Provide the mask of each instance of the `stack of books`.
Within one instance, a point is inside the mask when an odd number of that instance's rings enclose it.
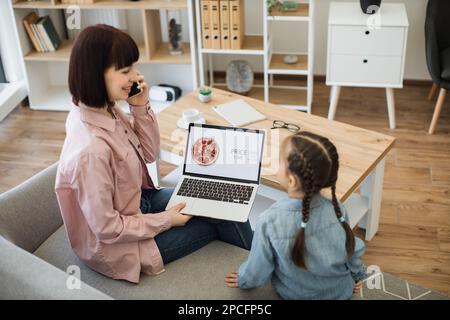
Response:
[[[61,44],[61,39],[58,34],[49,16],[38,17],[37,12],[32,12],[23,19],[23,23],[30,39],[36,51],[41,52],[53,52],[57,50]]]
[[[202,40],[202,47],[208,49],[230,49],[237,50],[242,48],[245,33],[244,10],[244,0],[201,0],[201,18]]]

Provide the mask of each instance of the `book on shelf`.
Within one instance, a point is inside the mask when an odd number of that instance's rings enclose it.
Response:
[[[23,23],[27,33],[36,51],[41,52],[52,52],[57,50],[61,44],[61,39],[58,34],[49,16],[38,17],[37,12],[32,12],[23,18]]]
[[[32,24],[31,25],[37,38],[42,49],[42,52],[49,52],[49,50],[46,45],[42,35],[39,29],[38,28],[37,23],[39,23],[42,19],[42,17],[40,17]]]
[[[32,25],[38,18],[38,14],[37,16],[36,12],[32,12],[23,18],[23,23],[26,31],[36,51],[41,52],[43,52],[43,48],[41,47],[33,28],[32,29]]]
[[[50,51],[56,51],[59,47],[61,44],[61,40],[49,16],[47,15],[41,18],[43,19],[38,23],[37,24],[39,28],[41,33],[43,34],[44,40],[46,43],[47,47],[49,47]]]

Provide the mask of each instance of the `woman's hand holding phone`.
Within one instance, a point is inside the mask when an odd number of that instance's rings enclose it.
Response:
[[[137,77],[136,75],[135,83],[137,83],[138,88],[140,91],[140,93],[138,93],[130,97],[126,100],[129,104],[134,105],[141,106],[146,104],[148,100],[149,92],[148,87],[146,83],[143,75],[138,72],[137,73]]]

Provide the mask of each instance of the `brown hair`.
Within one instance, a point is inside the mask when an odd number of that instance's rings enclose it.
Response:
[[[88,27],[79,33],[75,41],[71,52],[68,77],[69,89],[72,95],[73,102],[78,105],[80,101],[90,107],[101,108],[112,104],[108,96],[104,76],[105,71],[110,67],[114,65],[116,70],[130,66],[139,59],[139,51],[137,46],[133,39],[127,33],[110,26],[102,24]]]
[[[332,195],[332,202],[337,218],[341,221],[343,216],[338,203],[336,195],[336,184],[339,166],[339,157],[335,146],[328,139],[309,132],[301,132],[291,136],[285,140],[284,147],[290,143],[290,150],[287,156],[287,167],[288,171],[299,179],[304,196],[302,203],[302,226],[297,234],[291,254],[293,260],[296,265],[302,268],[307,269],[305,262],[305,225],[309,219],[311,201],[314,196],[319,193],[321,189],[331,187]],[[354,234],[346,221],[341,222],[346,234],[346,250],[349,257],[353,255],[355,244]]]

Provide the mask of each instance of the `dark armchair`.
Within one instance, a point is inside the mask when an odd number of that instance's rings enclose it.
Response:
[[[429,0],[427,7],[425,26],[426,52],[427,65],[433,82],[433,86],[428,97],[431,99],[438,88],[440,88],[439,98],[436,104],[435,109],[429,130],[429,134],[433,134],[444,102],[447,91],[450,89],[450,0]]]

